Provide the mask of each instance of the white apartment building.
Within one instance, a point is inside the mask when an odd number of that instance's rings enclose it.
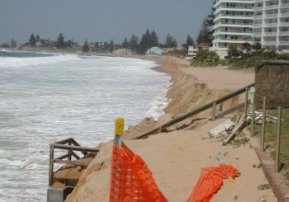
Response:
[[[289,51],[289,0],[254,0],[254,9],[253,32],[253,43],[259,42],[262,46],[262,47],[278,51]]]
[[[227,49],[230,45],[239,46],[246,42],[253,44],[256,43],[260,43],[263,48],[266,48],[279,51],[289,51],[289,0],[215,0],[214,7],[215,8],[214,31],[213,37],[214,37],[212,50],[217,52],[222,57],[227,56]]]
[[[214,36],[213,45],[211,49],[219,54],[221,58],[227,56],[227,50],[230,45],[236,46],[240,46],[244,43],[247,42],[251,43],[252,39],[252,34],[253,30],[252,30],[254,7],[254,0],[215,0],[214,5],[215,12],[214,27],[213,26],[214,31],[213,38]]]

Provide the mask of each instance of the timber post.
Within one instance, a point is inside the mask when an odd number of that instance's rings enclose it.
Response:
[[[251,99],[251,103],[252,101],[251,106],[252,110],[251,108],[251,115],[252,113],[251,118],[251,137],[254,137],[255,135],[255,130],[254,132],[255,128],[255,88],[251,88],[251,97],[252,95]]]
[[[245,95],[245,107],[244,111],[245,117],[244,118],[247,123],[248,111],[248,90],[249,92],[248,88],[246,88]]]
[[[265,140],[266,126],[266,97],[263,97],[263,114],[262,129],[262,136],[261,143],[262,151],[265,151],[265,146],[266,148],[265,144]]]
[[[222,112],[224,108],[224,103],[222,101],[219,105],[219,112]]]
[[[50,152],[49,167],[49,186],[52,186],[53,182],[53,178],[54,168],[53,164],[54,166],[54,145],[52,144],[50,144]]]
[[[280,107],[278,107],[278,118],[277,127],[276,144],[276,148],[275,165],[275,172],[279,172],[280,158],[280,147],[281,131],[281,124],[282,112],[282,108]]]
[[[214,102],[212,108],[212,116],[211,120],[213,121],[216,120],[217,110],[217,104],[218,103]]]

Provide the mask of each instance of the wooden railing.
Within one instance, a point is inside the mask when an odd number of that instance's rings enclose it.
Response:
[[[73,138],[69,138],[64,140],[50,144],[50,149],[49,170],[49,186],[52,186],[53,182],[54,168],[54,164],[63,164],[77,166],[85,167],[89,166],[85,163],[78,160],[82,158],[90,155],[95,156],[99,151],[98,149],[94,148],[81,147]],[[68,153],[57,157],[55,155],[55,149],[68,151],[66,152]],[[81,153],[79,154],[75,153],[77,152]]]
[[[247,108],[247,104],[248,90],[256,84],[252,83],[248,85],[225,96],[206,104],[200,107],[189,112],[179,116],[161,125],[156,127],[151,130],[144,133],[138,136],[136,139],[140,139],[145,138],[152,134],[154,134],[158,132],[163,131],[168,127],[173,125],[198,114],[209,109],[212,109],[212,118],[210,119],[214,120],[227,114],[231,113],[244,107]],[[228,109],[227,110],[223,110],[223,103],[226,101],[245,93],[246,93],[246,97],[245,101],[238,104],[234,106],[232,106]]]

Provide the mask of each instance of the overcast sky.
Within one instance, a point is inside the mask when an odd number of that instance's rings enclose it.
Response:
[[[188,34],[196,38],[203,19],[210,11],[212,4],[212,0],[0,0],[0,43],[9,42],[13,38],[20,42],[27,42],[31,33],[39,34],[41,38],[48,38],[55,40],[59,33],[63,33],[66,39],[73,39],[79,42],[83,42],[86,38],[90,41],[108,41],[112,39],[116,42],[122,42],[125,36],[129,38],[133,33],[141,37],[147,28],[151,29],[155,29],[162,43],[168,33],[176,38],[179,44],[184,42]]]

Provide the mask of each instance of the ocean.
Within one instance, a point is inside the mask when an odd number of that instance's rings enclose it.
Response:
[[[25,52],[13,52],[2,50],[0,54],[0,184],[0,202],[32,202],[46,201],[46,192],[48,185],[48,164],[49,144],[56,141],[71,137],[84,146],[94,147],[99,143],[113,138],[114,126],[114,119],[120,115],[126,118],[126,127],[137,124],[145,117],[151,117],[157,119],[163,112],[168,103],[166,96],[170,79],[168,75],[151,69],[159,65],[154,62],[131,58],[88,56],[81,56],[70,54],[56,54]]]

